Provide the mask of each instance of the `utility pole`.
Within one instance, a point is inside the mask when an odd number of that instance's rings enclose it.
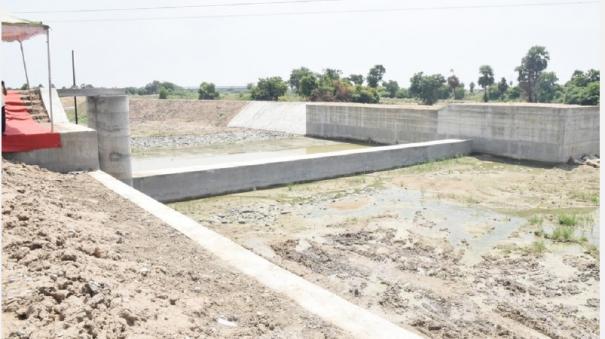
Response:
[[[75,90],[76,86],[76,80],[75,65],[74,50],[71,51],[72,63],[72,68],[73,82],[73,86],[72,86]],[[77,126],[78,122],[78,114],[77,101],[77,97],[75,96],[73,97],[74,101],[75,123]]]

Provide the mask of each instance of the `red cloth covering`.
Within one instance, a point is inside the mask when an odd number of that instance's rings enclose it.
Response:
[[[24,152],[38,149],[55,148],[61,147],[61,142],[60,133],[51,133],[49,124],[41,124],[34,120],[29,112],[27,106],[23,101],[19,93],[9,90],[5,98],[6,120],[6,128],[5,132],[2,136],[2,152]]]

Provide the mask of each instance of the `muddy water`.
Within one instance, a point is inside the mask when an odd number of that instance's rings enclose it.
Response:
[[[245,247],[289,270],[338,294],[352,302],[403,326],[412,326],[430,337],[577,337],[598,338],[599,268],[583,243],[553,243],[534,234],[538,228],[528,221],[535,214],[572,213],[567,210],[534,211],[526,215],[522,213],[536,207],[529,205],[507,212],[478,205],[473,199],[441,199],[438,194],[406,187],[410,182],[441,180],[446,176],[454,183],[469,182],[480,175],[464,176],[472,165],[484,175],[486,163],[464,159],[453,162],[460,169],[410,175],[410,171],[399,170],[172,204],[175,209],[191,216],[205,225],[230,237]],[[498,196],[513,190],[491,184],[503,182],[490,180],[475,187]],[[554,223],[545,221],[541,228],[548,233]],[[527,193],[521,192],[519,197],[507,197],[519,202]],[[545,243],[545,251],[534,244],[537,240]],[[592,227],[592,236],[598,239],[598,227]],[[534,174],[522,172],[530,183]],[[515,172],[527,170],[522,167],[511,167]],[[591,213],[597,209],[591,207],[582,212]],[[549,198],[548,190],[540,193],[545,198]],[[442,197],[453,197],[446,192],[440,192]],[[569,189],[577,189],[577,180]],[[593,219],[598,226],[598,214]]]
[[[164,169],[197,166],[230,164],[262,159],[276,159],[290,156],[322,153],[363,148],[370,146],[358,144],[339,142],[303,137],[294,137],[284,139],[233,144],[223,144],[183,149],[163,150],[155,152],[134,155],[132,159],[133,174]]]

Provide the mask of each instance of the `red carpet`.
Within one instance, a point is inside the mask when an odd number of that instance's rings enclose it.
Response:
[[[25,103],[23,102],[19,93],[12,91],[8,91],[5,101],[6,113],[6,130],[2,137],[2,152],[24,152],[38,149],[55,148],[61,147],[61,139],[59,133],[51,133],[50,126],[43,125],[35,121],[31,116]]]

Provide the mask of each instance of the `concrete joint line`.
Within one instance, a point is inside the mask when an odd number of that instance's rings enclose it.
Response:
[[[292,299],[305,309],[326,321],[339,327],[358,338],[420,338],[416,333],[402,328],[304,279],[274,264],[246,249],[225,237],[203,226],[192,219],[180,213],[123,183],[103,171],[96,171],[88,174],[106,187],[158,218],[194,241],[203,248],[238,270],[250,276],[271,289]]]

